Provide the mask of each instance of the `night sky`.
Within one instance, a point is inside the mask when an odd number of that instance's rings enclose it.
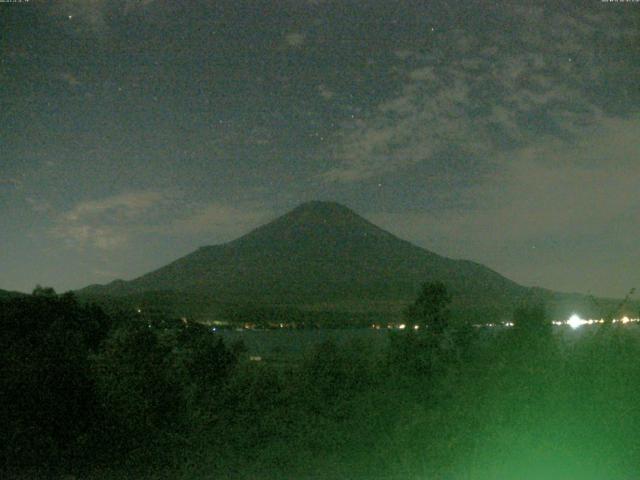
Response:
[[[0,3],[0,289],[30,291],[38,283],[63,291],[119,278],[131,279],[205,245],[229,241],[307,200],[338,200],[392,233],[441,254],[481,262],[521,284],[621,297],[640,280],[640,3],[592,0],[535,2],[523,1],[304,1],[25,0],[20,3]]]

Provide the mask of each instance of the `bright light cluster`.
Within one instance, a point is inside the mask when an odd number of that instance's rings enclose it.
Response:
[[[551,323],[555,326],[562,326],[566,325],[575,330],[584,325],[590,325],[605,324],[605,319],[584,319],[574,313],[570,318],[564,321],[554,321]],[[420,329],[419,325],[395,324],[379,325],[381,324],[372,324],[371,328],[378,330],[383,329],[396,329],[403,330],[412,328],[416,330]],[[497,323],[473,324],[473,327],[479,328],[506,327],[513,327],[515,326],[514,322],[508,321],[507,322]],[[631,318],[624,316],[619,319],[613,319],[610,321],[614,324],[618,324],[640,323],[640,318]]]
[[[581,318],[578,315],[574,314],[565,322],[573,329],[576,329],[583,325],[588,323],[588,321]]]
[[[582,319],[578,314],[574,314],[565,322],[553,322],[554,325],[561,325],[565,324],[569,326],[574,330],[584,325],[604,324],[606,320],[602,319]],[[619,319],[613,319],[612,323],[617,324],[615,323],[625,324],[632,323],[636,323],[640,322],[640,318],[630,318],[625,316]]]

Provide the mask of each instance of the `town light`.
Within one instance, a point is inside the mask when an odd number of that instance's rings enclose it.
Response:
[[[587,321],[581,318],[576,314],[573,314],[566,323],[574,330],[587,323],[589,323]]]

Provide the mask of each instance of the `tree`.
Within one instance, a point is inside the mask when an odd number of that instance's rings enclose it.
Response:
[[[112,420],[111,428],[116,435],[115,441],[125,448],[129,447],[166,427],[176,419],[180,407],[178,387],[171,377],[170,347],[160,344],[156,333],[143,324],[133,324],[112,331],[100,352],[91,358],[93,376],[98,396]]]
[[[97,309],[79,305],[71,294],[58,296],[53,289],[37,286],[32,296],[21,296],[0,301],[0,403],[3,407],[0,411],[0,454],[9,466],[30,465],[46,465],[50,467],[62,465],[77,454],[78,441],[94,423],[96,402],[89,374],[88,354],[102,341],[106,327],[106,315]]]
[[[521,334],[535,336],[542,336],[551,333],[552,325],[548,317],[544,304],[540,302],[533,302],[535,303],[525,304],[520,306],[514,311],[513,316],[514,329]]]
[[[440,334],[444,332],[449,325],[450,317],[450,312],[449,308],[452,298],[445,284],[441,282],[437,281],[423,284],[419,295],[413,304],[408,307],[406,314],[408,321],[423,328],[427,328],[430,331],[436,334]]]
[[[552,324],[546,310],[544,303],[535,300],[523,304],[516,308],[513,314],[513,319],[514,326],[510,336],[512,341],[511,347],[516,356],[525,355],[525,361],[529,363],[535,363],[536,355],[548,356],[551,352],[547,349],[553,345],[552,338]]]
[[[50,287],[43,287],[39,284],[37,284],[32,293],[33,296],[44,297],[56,297],[57,295],[54,289]]]

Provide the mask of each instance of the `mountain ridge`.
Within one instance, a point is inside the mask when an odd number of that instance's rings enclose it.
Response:
[[[0,299],[7,299],[26,296],[27,294],[15,291],[11,291],[0,289]]]
[[[160,268],[129,281],[117,280],[106,285],[87,287],[77,292],[82,295],[123,296],[155,292],[197,293],[219,301],[249,301],[270,304],[305,305],[358,302],[366,307],[366,302],[385,301],[397,304],[405,303],[415,296],[421,283],[432,280],[445,281],[455,296],[484,310],[487,304],[499,305],[498,311],[528,295],[532,290],[510,280],[491,269],[474,261],[451,259],[412,244],[375,225],[345,206],[335,202],[312,201],[304,203],[290,211],[236,239],[226,243],[202,247]]]

